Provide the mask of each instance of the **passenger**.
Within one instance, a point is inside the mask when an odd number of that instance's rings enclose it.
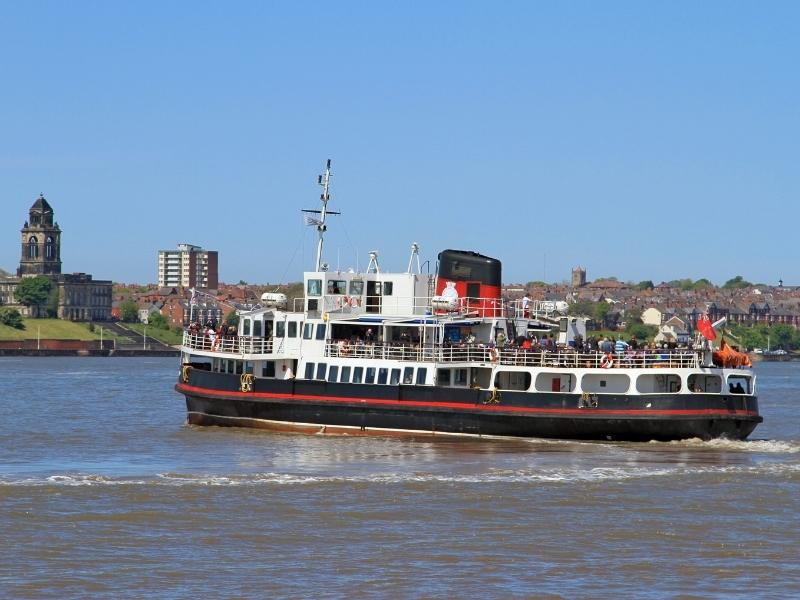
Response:
[[[497,333],[496,338],[496,346],[499,348],[503,348],[506,344],[507,338],[505,333],[502,330]]]
[[[464,343],[469,346],[474,345],[476,342],[476,338],[474,334],[473,334],[471,330],[468,330],[467,334],[464,339]]]
[[[372,328],[368,328],[366,332],[365,337],[366,343],[370,344],[374,343],[375,339],[375,337],[374,332]]]
[[[614,351],[615,347],[614,343],[606,336],[602,341],[599,348],[601,352],[606,354]]]
[[[528,318],[530,313],[529,309],[531,300],[529,293],[526,292],[521,302],[522,306],[523,317]]]
[[[284,364],[282,367],[283,375],[283,379],[288,380],[288,379],[292,379],[295,377],[291,368]]]
[[[629,348],[633,350],[637,350],[639,346],[638,342],[635,335],[632,335],[628,343]]]
[[[615,352],[619,354],[623,354],[628,348],[629,344],[623,340],[621,334],[615,343]]]
[[[731,391],[735,394],[745,394],[745,391],[741,383],[742,382],[737,382],[737,384],[736,385],[732,387]]]

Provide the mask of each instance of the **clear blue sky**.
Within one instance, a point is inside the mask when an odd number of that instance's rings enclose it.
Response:
[[[223,281],[271,282],[296,280],[312,265],[316,232],[302,225],[300,209],[318,207],[316,177],[330,157],[334,168],[331,208],[344,213],[331,222],[325,256],[333,267],[365,266],[369,249],[378,249],[384,270],[406,269],[410,243],[418,241],[427,260],[445,248],[472,249],[504,260],[504,282],[567,280],[572,266],[586,266],[589,279],[612,275],[630,281],[706,277],[718,284],[739,273],[753,282],[800,284],[797,256],[800,136],[800,2],[251,2],[5,2],[0,5],[0,225],[0,267],[14,272],[19,259],[19,231],[36,196],[45,193],[63,230],[63,269],[126,282],[155,282],[157,250],[187,242],[218,250]]]

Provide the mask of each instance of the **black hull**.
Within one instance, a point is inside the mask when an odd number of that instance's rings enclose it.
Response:
[[[188,383],[178,383],[176,389],[186,397],[189,424],[250,427],[276,430],[355,435],[430,434],[449,434],[597,440],[623,440],[634,441],[726,438],[745,439],[761,421],[755,397],[738,395],[723,396],[707,394],[647,396],[605,395],[588,397],[577,394],[535,394],[503,391],[496,398],[486,391],[422,386],[352,385],[318,381],[257,379],[250,391],[241,392],[239,376],[192,370]]]

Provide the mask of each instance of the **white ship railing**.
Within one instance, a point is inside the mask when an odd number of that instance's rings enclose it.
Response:
[[[212,337],[201,333],[195,335],[184,331],[183,340],[183,347],[195,350],[237,354],[271,354],[273,350],[273,340],[269,339],[249,336],[216,336]]]
[[[528,350],[515,348],[494,349],[477,345],[469,346],[423,346],[392,344],[348,344],[333,341],[326,344],[325,356],[347,358],[454,363],[494,363],[502,365],[525,366],[587,368],[696,368],[701,364],[699,354],[693,351],[628,351],[620,353],[578,352],[562,349],[555,351]]]

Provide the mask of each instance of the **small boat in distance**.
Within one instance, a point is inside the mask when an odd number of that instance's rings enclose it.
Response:
[[[304,297],[288,308],[285,298],[266,294],[260,306],[240,312],[236,335],[218,335],[193,324],[184,334],[177,391],[185,397],[189,424],[249,427],[283,431],[354,435],[444,435],[511,436],[603,440],[665,440],[724,437],[744,440],[760,422],[754,372],[731,349],[716,358],[707,340],[686,350],[607,349],[600,351],[584,349],[585,321],[579,318],[559,315],[529,299],[506,301],[501,296],[501,261],[473,251],[447,249],[439,253],[435,274],[421,271],[418,244],[413,244],[406,272],[383,272],[373,251],[366,272],[331,271],[323,261],[323,245],[329,212],[331,161],[317,182],[323,187],[320,210],[304,211],[319,233],[315,268],[303,275]]]

